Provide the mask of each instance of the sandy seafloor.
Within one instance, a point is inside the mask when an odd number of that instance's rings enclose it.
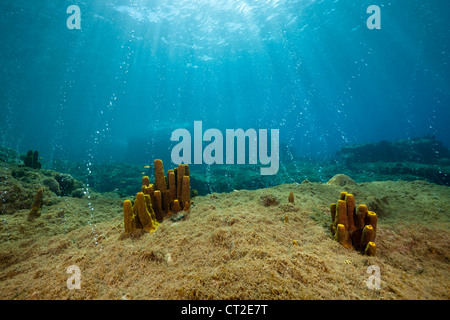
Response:
[[[113,193],[91,193],[89,198],[58,197],[46,191],[41,216],[29,222],[27,218],[29,209],[22,209],[0,216],[0,299],[297,299],[450,299],[449,240],[450,188],[421,181],[384,181],[342,186],[307,182],[282,185],[253,191],[239,190],[229,193],[217,193],[193,198],[194,203],[188,216],[178,221],[165,220],[155,233],[121,239],[124,232],[122,204],[126,198],[119,198]],[[333,240],[329,229],[330,219],[329,204],[337,200],[342,190],[355,194],[357,204],[368,204],[369,209],[378,212],[377,243],[377,256],[370,257],[343,247]],[[69,290],[67,286],[68,275],[66,268],[72,265],[78,266],[81,272],[81,289]],[[372,265],[379,266],[381,285],[379,290],[369,289],[366,284],[368,277],[367,268]],[[264,206],[260,198],[270,194],[280,200],[278,205]],[[288,203],[288,194],[292,191],[295,196],[295,205]],[[287,214],[289,222],[283,222]]]

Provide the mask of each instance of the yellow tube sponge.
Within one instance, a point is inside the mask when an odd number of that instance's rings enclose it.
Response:
[[[369,242],[366,247],[364,251],[364,254],[370,256],[375,256],[376,254],[376,244],[373,242]]]
[[[154,193],[155,202],[156,206],[154,208],[156,219],[158,222],[162,222],[164,218],[162,206],[161,190],[155,190]]]
[[[132,204],[130,200],[125,200],[123,204],[124,220],[125,233],[130,233],[134,231],[135,227],[134,218],[133,213]]]
[[[361,229],[365,226],[364,225],[365,218],[368,212],[368,208],[366,205],[362,204],[357,207],[355,218],[354,220],[355,226],[356,228]]]
[[[332,236],[335,236],[336,232],[336,228],[333,222],[332,224],[331,222],[330,226],[330,230],[332,234]]]
[[[130,200],[126,200],[123,204],[125,235],[139,229],[151,232],[155,231],[160,224],[170,212],[176,213],[182,211],[189,211],[191,205],[190,182],[190,173],[188,164],[180,164],[177,168],[168,170],[167,175],[167,179],[164,173],[163,162],[159,159],[154,160],[155,178],[154,184],[151,184],[149,176],[143,176],[142,181],[141,190],[137,193],[135,202],[133,206]]]
[[[168,213],[170,210],[170,191],[168,190],[164,191],[161,191],[162,206],[162,210],[166,213]]]
[[[354,196],[351,194],[347,193],[345,197],[345,200],[347,208],[347,223],[346,227],[349,232],[351,232],[355,229],[354,222],[354,217],[356,205]]]
[[[152,195],[154,191],[154,187],[151,183],[149,186],[144,186],[143,184],[142,188],[142,192],[145,194]]]
[[[176,198],[177,200],[177,189],[175,176],[174,169],[173,171],[172,169],[168,171],[169,193],[170,195],[170,200],[171,204]]]
[[[142,179],[142,186],[148,187],[150,185],[150,181],[148,176],[144,176]]]
[[[330,206],[331,219],[334,224],[336,213],[336,208],[337,204],[335,203],[331,203]]]
[[[343,200],[339,200],[337,203],[336,210],[335,223],[336,227],[338,224],[341,224],[345,226],[347,225],[347,209],[346,202]]]
[[[361,238],[360,247],[364,250],[369,242],[373,242],[374,238],[374,230],[372,226],[370,225],[366,225],[363,230]]]
[[[342,224],[338,224],[337,226],[336,239],[340,244],[346,248],[348,248],[352,247],[351,241],[350,240],[348,236],[348,232],[346,230],[344,225]]]
[[[154,223],[157,223],[156,216],[151,203],[151,199],[149,194],[144,194],[144,198],[146,205],[147,209],[151,216]]]
[[[163,164],[162,160],[158,159],[157,159],[155,160],[154,160],[155,180],[155,185],[156,189],[161,191],[165,191],[167,190],[166,179],[164,173]]]
[[[182,164],[181,163],[178,167],[177,174],[177,199],[178,199],[182,202],[180,203],[185,203],[181,201],[182,185],[183,176],[185,175],[185,166]]]
[[[179,203],[178,199],[175,199],[172,206],[172,212],[175,213],[182,211],[182,209]]]
[[[146,189],[147,189],[150,183],[149,177],[148,176],[144,176],[142,179],[142,185],[141,192],[142,192],[146,193]]]
[[[185,204],[188,203],[190,207],[190,177],[188,176],[183,176],[182,181],[182,186],[181,193],[180,202]],[[186,210],[186,204],[184,207],[184,210]]]
[[[185,170],[184,175],[186,176],[190,176],[190,172],[188,164],[184,164]]]
[[[376,235],[377,217],[376,213],[369,211],[367,206],[363,204],[356,206],[355,198],[353,194],[345,192],[341,192],[337,203],[330,203],[330,209],[332,221],[330,225],[330,229],[336,241],[337,241],[347,248],[353,247],[364,254],[369,249],[370,255],[374,255],[376,251],[376,246],[374,242]],[[370,242],[371,244],[369,248],[367,247]]]
[[[366,225],[370,225],[373,227],[374,231],[374,240],[376,237],[376,233],[377,223],[377,219],[378,221],[376,213],[372,211],[368,211],[368,212],[365,218],[365,223]]]
[[[295,200],[293,192],[290,192],[288,197],[288,201],[293,204],[294,204]]]
[[[140,192],[138,192],[136,198],[135,205],[137,210],[137,214],[142,225],[142,229],[146,230],[144,231],[152,232],[156,230],[156,228],[154,224],[151,216],[147,208],[147,206],[145,200],[144,193]]]

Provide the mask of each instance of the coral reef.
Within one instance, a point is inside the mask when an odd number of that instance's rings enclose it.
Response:
[[[78,188],[76,189],[71,192],[71,196],[74,198],[82,198],[86,193],[86,191],[82,188]]]
[[[58,182],[53,177],[49,177],[42,180],[42,183],[49,188],[49,190],[58,195],[60,194],[60,186]]]
[[[71,175],[67,174],[62,174],[58,173],[54,175],[54,179],[59,183],[59,186],[61,195],[71,195],[72,191],[76,189],[75,180]]]
[[[182,211],[189,211],[191,205],[190,194],[190,184],[189,169],[188,165],[181,164],[175,169],[168,170],[168,180],[164,174],[163,162],[159,159],[154,160],[155,179],[155,183],[151,184],[148,176],[142,177],[142,186],[141,191],[137,193],[134,205],[133,206],[130,200],[125,200],[123,204],[124,218],[125,234],[129,234],[139,230],[143,230],[150,233],[155,231],[159,225],[167,217]]]
[[[191,187],[196,190],[198,195],[204,195],[216,192],[221,193],[236,190],[248,190],[261,189],[277,185],[296,182],[327,182],[337,173],[345,174],[353,179],[356,183],[373,181],[404,180],[408,181],[423,180],[443,185],[450,185],[450,156],[440,141],[431,139],[418,138],[409,140],[410,146],[404,141],[382,142],[363,145],[345,146],[338,152],[337,157],[333,155],[325,156],[319,159],[297,158],[283,164],[283,169],[274,176],[260,176],[259,171],[259,165],[228,165],[224,164],[219,166],[196,165],[189,174]],[[54,170],[71,174],[75,178],[81,181],[89,183],[90,187],[99,192],[114,192],[120,197],[134,196],[136,193],[135,184],[145,175],[150,175],[149,168],[146,161],[139,164],[119,163],[111,163],[91,164],[89,172],[82,163],[66,162],[62,163],[53,161],[52,166]],[[176,185],[177,180],[172,180],[176,175],[175,170],[165,171],[170,192],[174,193],[174,189],[170,189],[170,185]],[[0,159],[16,159],[14,151],[0,148]],[[401,158],[395,154],[391,156],[389,150],[393,150],[388,146],[396,146],[400,151]],[[405,155],[405,149],[411,150],[411,154]],[[424,154],[418,154],[418,150],[424,150]],[[171,195],[171,200],[178,197]],[[191,197],[195,195],[193,189]],[[373,147],[375,151],[369,150]]]
[[[36,170],[32,168],[26,167],[21,163],[12,163],[0,165],[0,186],[1,202],[2,208],[0,214],[13,214],[19,210],[32,210],[34,198],[36,192],[36,188],[44,188],[43,192],[45,196],[45,201],[44,206],[49,201],[55,202],[59,201],[58,197],[71,196],[72,189],[80,191],[76,195],[72,195],[73,197],[77,196],[82,197],[84,194],[83,183],[75,179],[70,174],[63,174],[50,170],[44,169]],[[61,183],[65,189],[61,191]]]
[[[384,162],[412,162],[426,164],[437,164],[441,158],[450,158],[450,152],[448,148],[443,145],[443,143],[432,136],[424,136],[426,137],[408,139],[396,140],[392,142],[382,141],[375,143],[369,143],[342,147],[337,153],[337,156],[345,162],[349,164],[356,163],[374,163],[379,161]]]
[[[330,229],[335,240],[337,241],[346,248],[351,248],[353,247],[364,254],[373,256],[376,252],[376,245],[374,241],[376,237],[377,220],[377,216],[375,212],[369,211],[367,206],[363,204],[356,206],[354,195],[346,192],[341,192],[340,198],[337,202],[330,205],[330,210],[332,221]]]
[[[14,150],[7,148],[3,146],[0,146],[0,162],[4,162],[6,163],[19,165],[23,164],[23,157],[19,153]]]
[[[109,192],[114,192],[120,197],[134,196],[136,193],[136,183],[141,180],[143,175],[150,175],[149,168],[139,165],[120,163],[112,163],[92,164],[90,167],[90,172],[86,169],[84,164],[68,162],[64,163],[57,162],[54,166],[54,170],[62,172],[69,173],[77,180],[89,182],[90,188],[102,193]],[[78,187],[74,186],[75,191]]]

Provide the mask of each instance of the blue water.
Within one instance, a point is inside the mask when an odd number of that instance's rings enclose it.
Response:
[[[194,121],[202,121],[204,129],[280,129],[280,143],[292,153],[314,160],[329,156],[344,145],[433,135],[450,147],[450,110],[449,21],[450,3],[445,0],[411,1],[351,0],[319,1],[300,0],[292,1],[220,0],[138,1],[16,1],[1,1],[0,102],[0,144],[22,152],[37,149],[48,167],[55,161],[65,161],[151,163],[156,158],[168,159],[175,143],[170,141],[171,132],[177,128],[192,130]],[[368,6],[374,4],[381,7],[381,30],[369,30],[366,25]],[[66,23],[70,15],[65,11],[70,4],[79,6],[81,14],[81,29],[68,29]]]

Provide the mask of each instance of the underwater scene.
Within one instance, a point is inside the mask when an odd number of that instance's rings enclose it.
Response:
[[[368,0],[172,0],[46,0],[38,1],[1,1],[0,102],[0,300],[253,300],[264,300],[268,310],[247,307],[246,314],[269,312],[272,300],[450,300],[450,64],[450,3],[444,0],[400,1]],[[175,314],[203,315],[236,314],[237,308],[204,309],[185,303]]]

